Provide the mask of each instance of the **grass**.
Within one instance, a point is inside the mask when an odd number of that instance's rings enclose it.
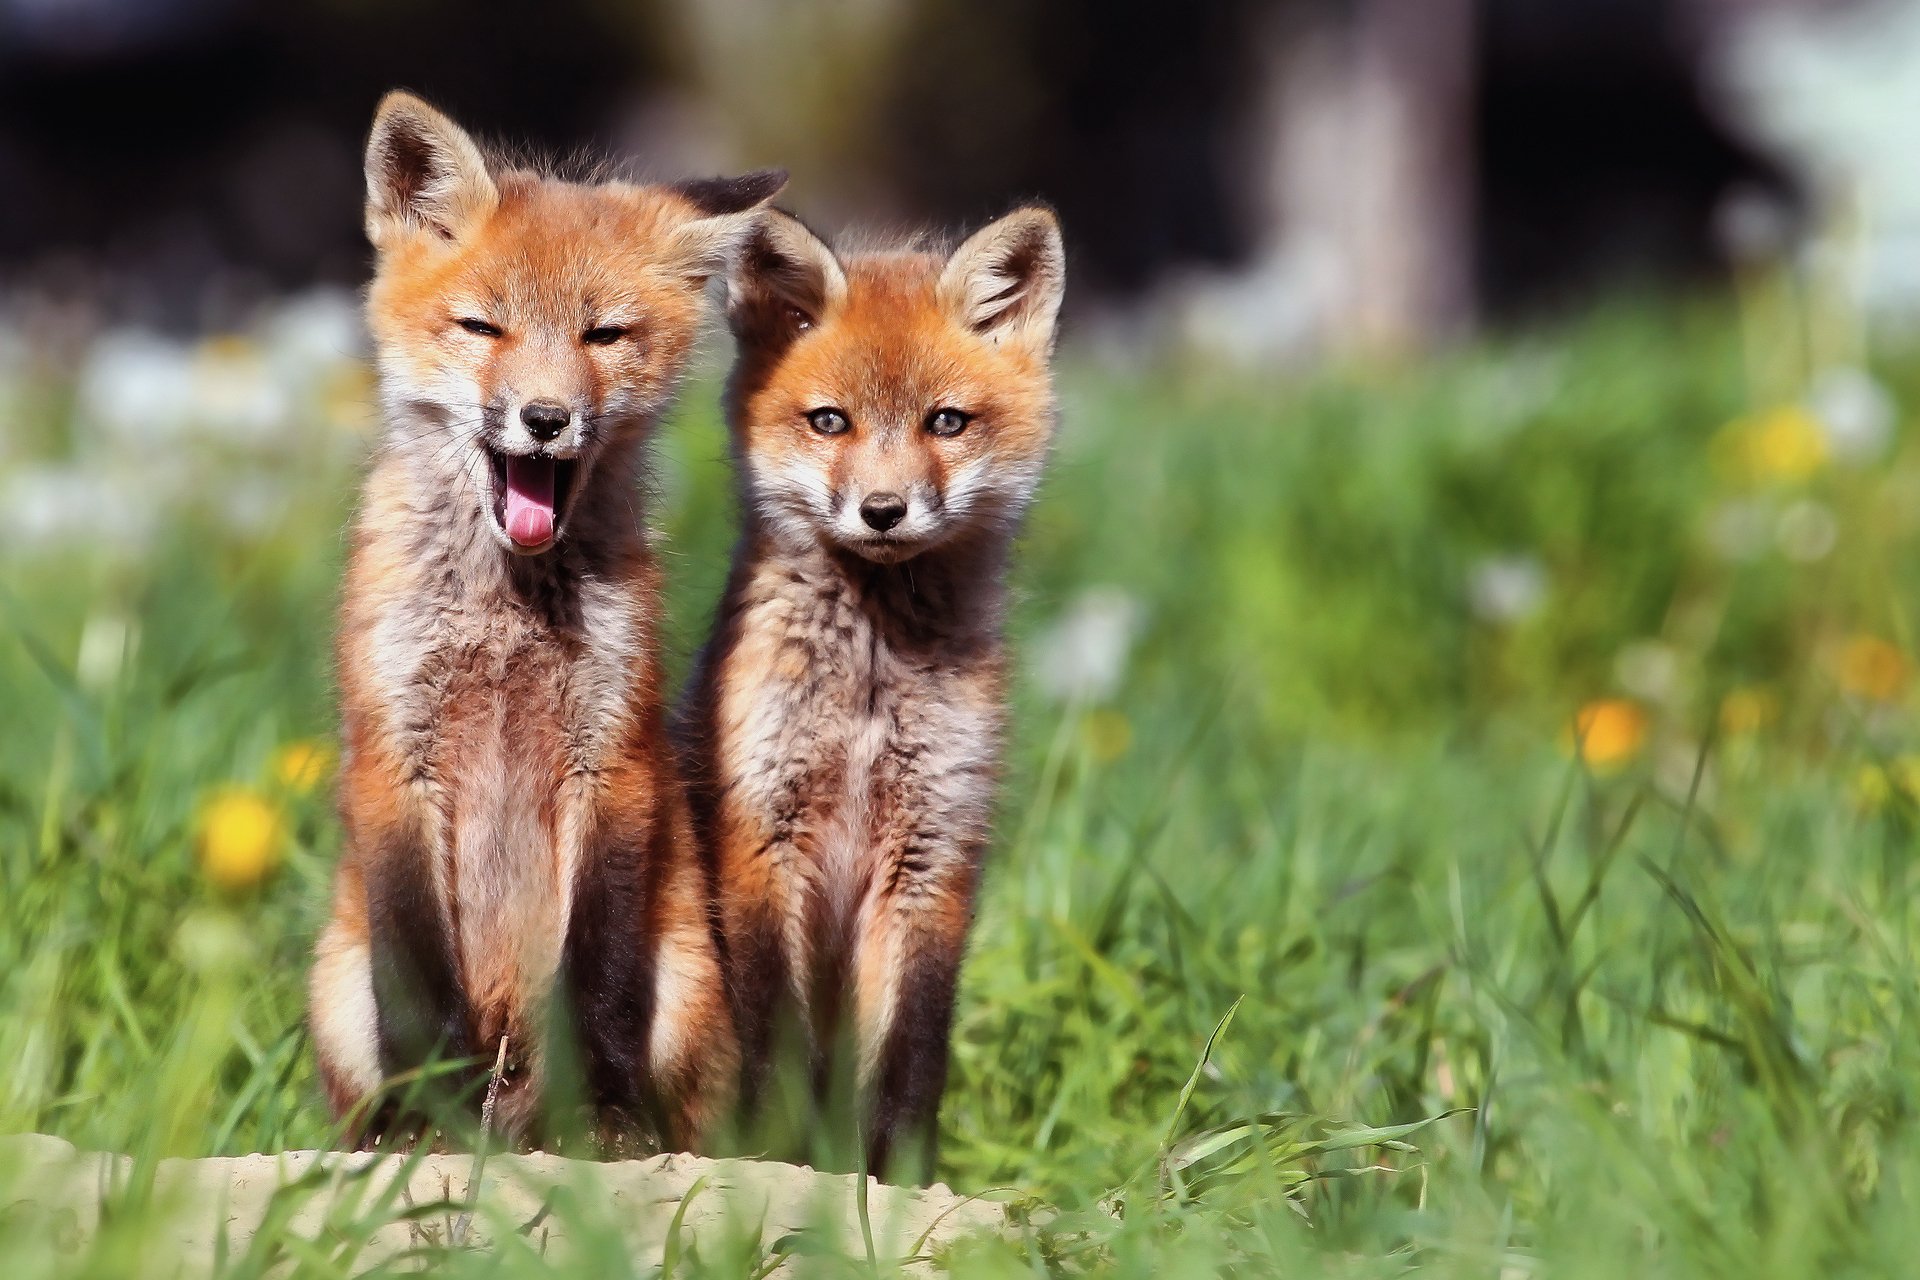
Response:
[[[1404,370],[1271,381],[1189,367],[1118,371],[1071,360],[1061,449],[1023,549],[1015,637],[1022,673],[1001,829],[964,980],[943,1129],[943,1176],[963,1192],[1015,1185],[1061,1210],[1019,1240],[949,1258],[963,1273],[1780,1276],[1898,1274],[1918,1249],[1920,1006],[1916,945],[1911,593],[1920,563],[1920,439],[1903,420],[1881,452],[1838,450],[1796,405],[1818,365],[1791,299],[1761,297],[1742,308],[1631,306]],[[203,512],[176,514],[136,553],[64,546],[6,560],[0,630],[0,1132],[37,1130],[146,1159],[317,1146],[329,1137],[300,1023],[302,979],[338,840],[325,795],[278,753],[330,734],[327,647],[355,440],[301,434],[220,465],[278,472],[285,491],[270,527],[236,536]],[[725,562],[732,514],[711,386],[695,386],[663,443],[657,521],[670,533],[671,645],[680,661],[697,641]],[[236,786],[264,799],[285,825],[285,862],[257,888],[219,889],[196,863],[196,829],[209,796]],[[135,1274],[152,1265],[153,1215],[126,1214],[93,1250],[57,1256],[0,1212],[0,1250],[26,1275]],[[1096,662],[1099,636],[1061,622],[1091,613],[1132,622],[1120,678],[1062,691],[1044,672]],[[595,1264],[608,1274],[745,1273],[768,1258],[754,1249],[628,1263],[602,1231]],[[86,457],[86,436],[51,377],[21,393],[57,424],[20,451]],[[1898,406],[1920,405],[1920,350],[1888,346],[1869,363]],[[452,1273],[533,1274],[537,1255],[442,1259]],[[357,1263],[311,1249],[291,1255],[307,1275],[353,1274]]]

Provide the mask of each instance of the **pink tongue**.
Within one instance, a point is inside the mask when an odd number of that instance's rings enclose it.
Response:
[[[506,460],[505,528],[511,540],[522,546],[539,546],[551,539],[554,523],[555,468],[553,460],[546,458],[509,456]]]

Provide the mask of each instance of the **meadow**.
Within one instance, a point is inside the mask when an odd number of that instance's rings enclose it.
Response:
[[[1276,375],[1067,353],[1060,448],[1019,557],[1018,704],[999,834],[965,973],[943,1122],[942,1178],[964,1192],[1011,1186],[1050,1207],[1022,1240],[967,1247],[946,1260],[960,1273],[1776,1277],[1903,1274],[1920,1249],[1920,973],[1915,964],[1920,761],[1910,604],[1920,563],[1920,344],[1866,340],[1786,281],[1752,282],[1738,301],[1632,302],[1406,367]],[[302,982],[339,838],[329,803],[331,613],[364,427],[364,371],[336,357],[309,360],[271,331],[193,348],[179,373],[150,350],[74,377],[19,361],[0,373],[0,483],[18,535],[0,559],[0,1133],[39,1131],[138,1156],[231,1154],[323,1145],[330,1137],[301,1024]],[[729,551],[732,499],[711,382],[695,383],[663,435],[650,517],[665,534],[676,671],[699,640]],[[156,1274],[165,1225],[135,1197],[97,1245],[57,1255],[0,1212],[0,1252],[14,1276]],[[750,1273],[765,1257],[607,1257],[595,1274]],[[297,1274],[357,1275],[352,1248],[286,1245]],[[446,1274],[537,1274],[537,1257],[441,1258]],[[141,418],[181,378],[201,386],[150,440]],[[802,1269],[836,1274],[865,1264],[810,1256]]]

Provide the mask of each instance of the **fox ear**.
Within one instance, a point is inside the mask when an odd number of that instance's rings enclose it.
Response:
[[[1044,353],[1051,351],[1056,322],[1064,290],[1065,258],[1058,220],[1049,208],[1031,206],[1018,209],[970,236],[950,257],[940,280],[941,293],[964,322],[996,345],[1019,343]]]
[[[689,200],[705,216],[711,217],[743,212],[763,204],[781,191],[789,178],[786,171],[778,169],[761,169],[733,178],[721,177],[685,180],[672,185],[672,190]]]
[[[410,93],[390,92],[378,107],[365,154],[367,197],[365,213],[367,235],[376,248],[385,248],[407,233],[424,229],[451,241],[493,209],[499,197],[482,155],[468,134],[443,114]]]
[[[765,347],[781,347],[807,328],[818,323],[828,307],[846,291],[845,274],[831,249],[796,217],[774,209],[765,214],[743,246],[728,280],[727,312],[730,326],[740,342]]]
[[[764,204],[784,188],[788,176],[784,170],[759,170],[739,177],[692,180],[673,185],[668,189],[692,207],[693,216],[675,230],[668,251],[675,264],[694,282],[702,285],[708,278],[728,272],[764,214]]]

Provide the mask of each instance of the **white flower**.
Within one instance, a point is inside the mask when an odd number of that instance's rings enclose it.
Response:
[[[31,550],[69,542],[121,551],[137,550],[146,543],[156,521],[156,504],[149,489],[138,483],[122,484],[98,468],[79,465],[44,465],[17,469],[0,484],[0,507],[9,513],[8,547]]]
[[[1114,588],[1094,588],[1081,593],[1037,639],[1033,648],[1035,679],[1043,691],[1057,700],[1105,700],[1118,690],[1142,609],[1132,597]]]
[[[1807,396],[1807,407],[1823,427],[1831,453],[1838,459],[1855,462],[1871,461],[1882,455],[1891,439],[1898,408],[1886,388],[1865,371],[1851,366],[1827,369],[1816,378]]]
[[[82,687],[96,692],[110,687],[117,682],[125,664],[136,648],[137,630],[124,616],[113,612],[98,612],[89,615],[82,629],[76,663],[76,675]]]
[[[320,286],[283,300],[259,328],[259,341],[275,371],[302,385],[321,381],[340,365],[365,358],[369,345],[357,299],[350,290]]]
[[[77,408],[83,429],[96,426],[128,445],[154,445],[174,441],[190,427],[195,405],[195,374],[193,352],[186,346],[140,329],[109,329],[93,342],[80,368],[77,381]]]
[[[1794,502],[1785,508],[1777,522],[1776,539],[1783,554],[1795,561],[1806,563],[1820,560],[1832,551],[1838,540],[1838,523],[1832,511],[1822,503],[1807,498]]]
[[[1709,542],[1722,556],[1735,561],[1749,561],[1761,555],[1768,547],[1773,533],[1769,510],[1764,503],[1746,500],[1730,500],[1718,504],[1708,515],[1706,532]]]
[[[1470,568],[1468,579],[1468,598],[1473,613],[1483,620],[1499,623],[1512,623],[1524,620],[1537,612],[1544,602],[1547,585],[1547,575],[1540,561],[1531,554],[1485,557]]]
[[[1626,644],[1615,659],[1615,673],[1623,690],[1645,702],[1658,704],[1666,702],[1676,691],[1679,681],[1679,657],[1670,646],[1655,640],[1640,640]]]
[[[242,337],[213,337],[201,343],[195,357],[193,413],[196,425],[223,439],[243,444],[271,442],[289,418],[290,398],[284,382],[277,377],[259,347]]]

